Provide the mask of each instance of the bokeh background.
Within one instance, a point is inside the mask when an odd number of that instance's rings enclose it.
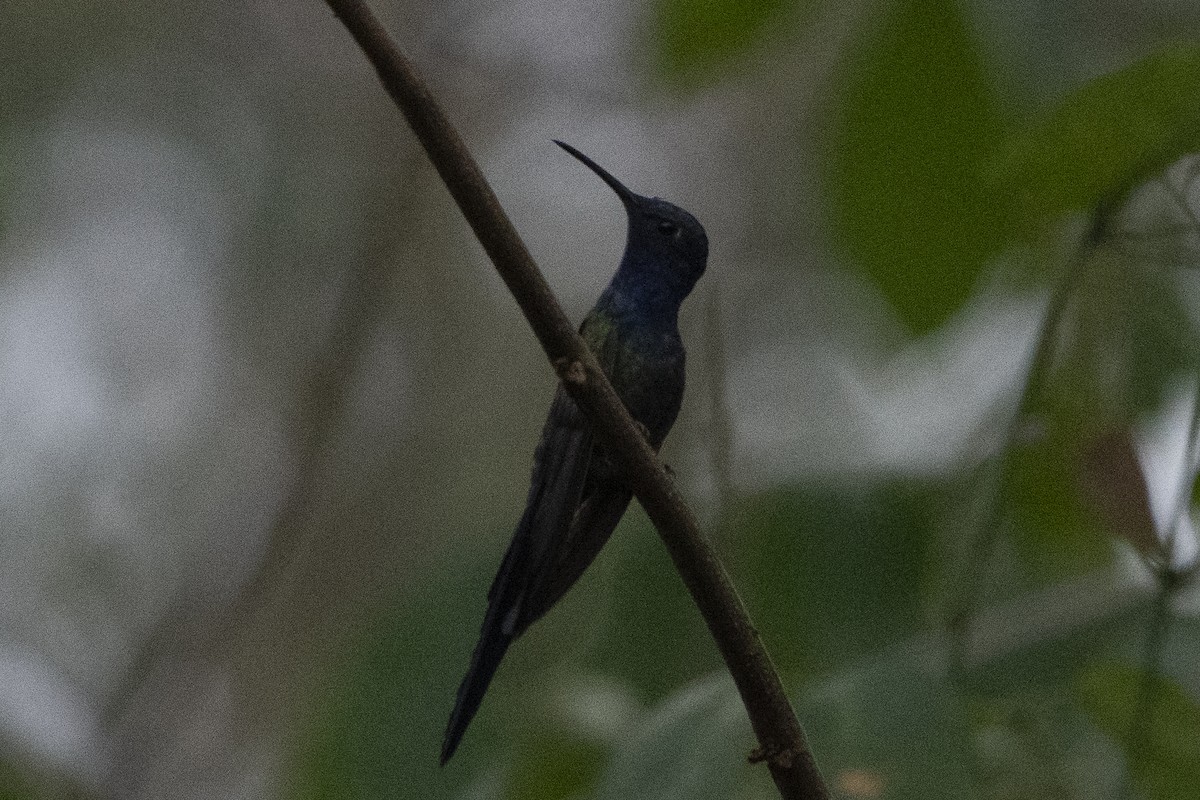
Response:
[[[830,784],[839,798],[1177,798],[1200,794],[1200,631],[1191,584],[1198,295],[1193,151],[1200,145],[1200,10],[1193,3],[748,0],[387,2],[373,5],[444,102],[571,316],[580,319],[610,277],[623,247],[624,217],[610,190],[550,142],[569,140],[635,189],[682,204],[708,227],[711,264],[682,315],[690,361],[688,396],[663,454],[729,566],[794,697]],[[533,449],[554,377],[507,293],[352,40],[322,2],[8,2],[0,15],[0,798],[771,798],[732,684],[649,524],[636,506],[581,584],[512,650],[456,758],[438,769],[440,737],[484,610],[487,588],[523,503]]]

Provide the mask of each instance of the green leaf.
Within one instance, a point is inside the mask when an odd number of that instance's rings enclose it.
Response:
[[[453,583],[431,586],[410,597],[363,632],[355,647],[328,680],[326,689],[314,693],[314,716],[297,746],[286,796],[298,800],[365,800],[395,796],[400,786],[404,797],[449,798],[455,785],[472,776],[471,767],[496,757],[496,721],[513,692],[510,682],[497,681],[455,760],[443,770],[437,765],[441,737],[476,629],[462,620],[477,620],[481,610],[480,586],[486,587],[489,567],[481,564],[462,570]]]
[[[1194,374],[1200,364],[1200,348],[1195,335],[1190,313],[1181,296],[1175,271],[1133,264],[1124,269],[1123,281],[1104,296],[1103,304],[1110,318],[1105,321],[1108,332],[1122,332],[1129,355],[1130,384],[1129,405],[1134,412],[1156,411],[1169,401],[1180,377]]]
[[[912,644],[893,648],[836,673],[806,689],[796,711],[806,727],[823,774],[837,797],[869,797],[887,800],[959,800],[980,795],[971,791],[971,733],[965,702],[955,685],[946,679],[940,656],[928,646],[928,640],[920,639]]]
[[[667,77],[681,84],[697,84],[710,77],[715,67],[748,49],[759,38],[769,22],[778,17],[783,10],[800,5],[801,0],[659,0],[655,8],[654,22],[660,67]]]
[[[514,800],[526,798],[578,798],[589,794],[602,767],[608,762],[611,751],[641,708],[624,683],[605,676],[576,673],[554,683],[544,680],[532,681],[533,702],[526,696],[520,710],[525,725],[512,762],[508,769],[505,796]]]
[[[1075,303],[1056,355],[1055,370],[1027,416],[1025,439],[1011,452],[1007,497],[1017,527],[1014,535],[1026,564],[1041,578],[1055,578],[1086,571],[1107,563],[1112,555],[1103,532],[1116,533],[1148,555],[1160,548],[1140,467],[1128,434],[1136,420],[1163,407],[1180,376],[1194,373],[1200,363],[1191,324],[1174,280],[1167,271],[1142,264],[1111,248],[1102,248],[1091,255],[1075,288]]]
[[[984,780],[988,791],[962,795],[966,797],[1053,800],[1065,797],[1112,798],[1121,778],[1119,765],[1114,769],[1111,744],[1094,730],[1070,692],[1083,666],[1142,643],[1148,604],[1114,580],[1110,569],[1083,578],[1033,591],[981,610],[976,618],[967,670],[946,683],[950,697],[970,715],[973,736],[972,773]],[[928,657],[937,664],[943,654],[934,649]]]
[[[758,629],[780,668],[791,671],[818,672],[874,651],[921,628],[923,606],[922,593],[927,583],[928,551],[936,492],[899,485],[847,491],[818,488],[791,488],[748,497],[740,502],[725,526],[726,539],[734,549],[728,562]]]
[[[1090,668],[1078,679],[1077,690],[1083,708],[1097,727],[1122,746],[1125,751],[1131,773],[1147,797],[1153,800],[1174,800],[1195,795],[1200,787],[1200,708],[1195,699],[1169,678],[1123,664],[1107,663]]]
[[[547,727],[540,729],[524,741],[511,771],[506,796],[513,799],[536,798],[543,800],[578,797],[591,786],[607,756],[608,748],[601,743],[568,731]]]
[[[647,714],[623,740],[598,782],[593,800],[624,800],[628,798],[662,799],[687,798],[722,800],[731,797],[738,782],[745,779],[750,768],[744,758],[754,744],[745,712],[727,674],[720,673],[687,686]]]
[[[945,656],[935,638],[919,637],[831,672],[799,691],[795,706],[820,767],[835,796],[906,800],[958,800],[962,798],[1003,796],[983,792],[977,782],[976,700],[963,694],[961,686],[948,679],[943,667]],[[743,798],[775,796],[764,768],[747,764],[744,757],[754,745],[746,716],[728,676],[722,673],[687,686],[640,720],[622,740],[598,784],[596,800],[631,797],[664,798]],[[1074,710],[1069,702],[1054,706],[1052,726],[1079,729],[1080,715],[1060,716],[1061,710]],[[1045,697],[1062,696],[1061,683],[1045,688]],[[1015,796],[1032,798],[1062,796],[1024,793]],[[1040,754],[1024,753],[1026,760]]]
[[[589,668],[630,684],[641,701],[665,698],[683,684],[721,667],[721,661],[701,617],[679,577],[657,533],[637,503],[631,507],[617,532],[589,572],[610,562],[614,570],[607,580],[608,590],[597,602],[601,603],[607,624],[595,626],[601,638],[588,652],[586,661]],[[593,603],[589,616],[595,618],[597,605]]]
[[[907,325],[917,333],[928,331],[946,320],[967,298],[985,262],[1006,241],[1004,221],[995,191],[983,180],[983,165],[1003,140],[1005,127],[979,53],[955,0],[899,0],[892,4],[878,30],[857,46],[843,81],[827,182],[836,237],[849,254],[870,274]]]
[[[33,800],[42,796],[34,787],[34,783],[29,778],[24,770],[16,766],[13,762],[6,760],[0,760],[0,800]]]
[[[1192,478],[1192,483],[1190,509],[1193,525],[1200,523],[1200,473]],[[1200,401],[1200,398],[1195,398],[1193,402]]]
[[[1015,218],[1035,229],[1067,212],[1085,210],[1158,172],[1183,155],[1200,147],[1200,47],[1179,45],[1164,49],[1126,68],[1089,82],[1010,140],[990,169],[999,192],[1012,200]]]
[[[977,662],[962,682],[974,695],[994,698],[1050,695],[1061,698],[1077,677],[1082,667],[1121,651],[1129,643],[1142,637],[1148,606],[1142,597],[1130,597],[1129,588],[1114,581],[1111,570],[1105,569],[1074,580],[1032,590],[980,611],[976,618]]]
[[[1111,548],[1095,506],[1085,496],[1080,475],[1090,443],[1107,436],[1107,432],[1086,433],[1066,419],[1047,414],[1036,418],[1045,429],[1036,441],[1020,444],[1009,456],[1007,492],[1008,507],[1015,525],[1013,536],[1023,562],[1035,578],[1045,581],[1086,573],[1110,563]]]
[[[580,720],[597,716],[636,709],[643,698],[664,694],[698,672],[708,672],[720,661],[700,619],[642,511],[633,508],[612,540],[581,580],[548,617],[529,630],[509,652],[455,758],[442,770],[436,758],[458,681],[465,670],[496,560],[463,553],[452,580],[415,592],[365,632],[333,677],[296,752],[289,797],[304,800],[388,797],[401,785],[405,796],[450,797],[467,785],[474,796],[556,798],[585,793],[608,756],[612,734],[587,729]]]

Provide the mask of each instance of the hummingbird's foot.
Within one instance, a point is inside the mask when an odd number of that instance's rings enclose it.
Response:
[[[760,746],[753,749],[747,756],[747,762],[751,764],[757,764],[766,761],[769,757],[769,752],[767,747]]]
[[[677,477],[675,471],[669,463],[663,462],[663,467],[667,475],[673,479]]]
[[[751,764],[766,762],[789,769],[801,754],[796,750],[788,748],[783,748],[773,745],[763,745],[757,747],[748,754],[747,761]]]

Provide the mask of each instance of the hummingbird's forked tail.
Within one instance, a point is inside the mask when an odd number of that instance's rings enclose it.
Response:
[[[495,604],[489,608],[478,642],[472,656],[470,666],[458,689],[456,702],[450,717],[444,737],[440,760],[441,765],[445,765],[455,752],[465,732],[476,713],[499,665],[515,636],[505,632]]]

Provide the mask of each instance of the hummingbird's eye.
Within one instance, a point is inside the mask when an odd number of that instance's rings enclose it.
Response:
[[[658,230],[665,235],[672,235],[677,232],[678,228],[675,224],[667,221],[663,221],[658,223]]]

